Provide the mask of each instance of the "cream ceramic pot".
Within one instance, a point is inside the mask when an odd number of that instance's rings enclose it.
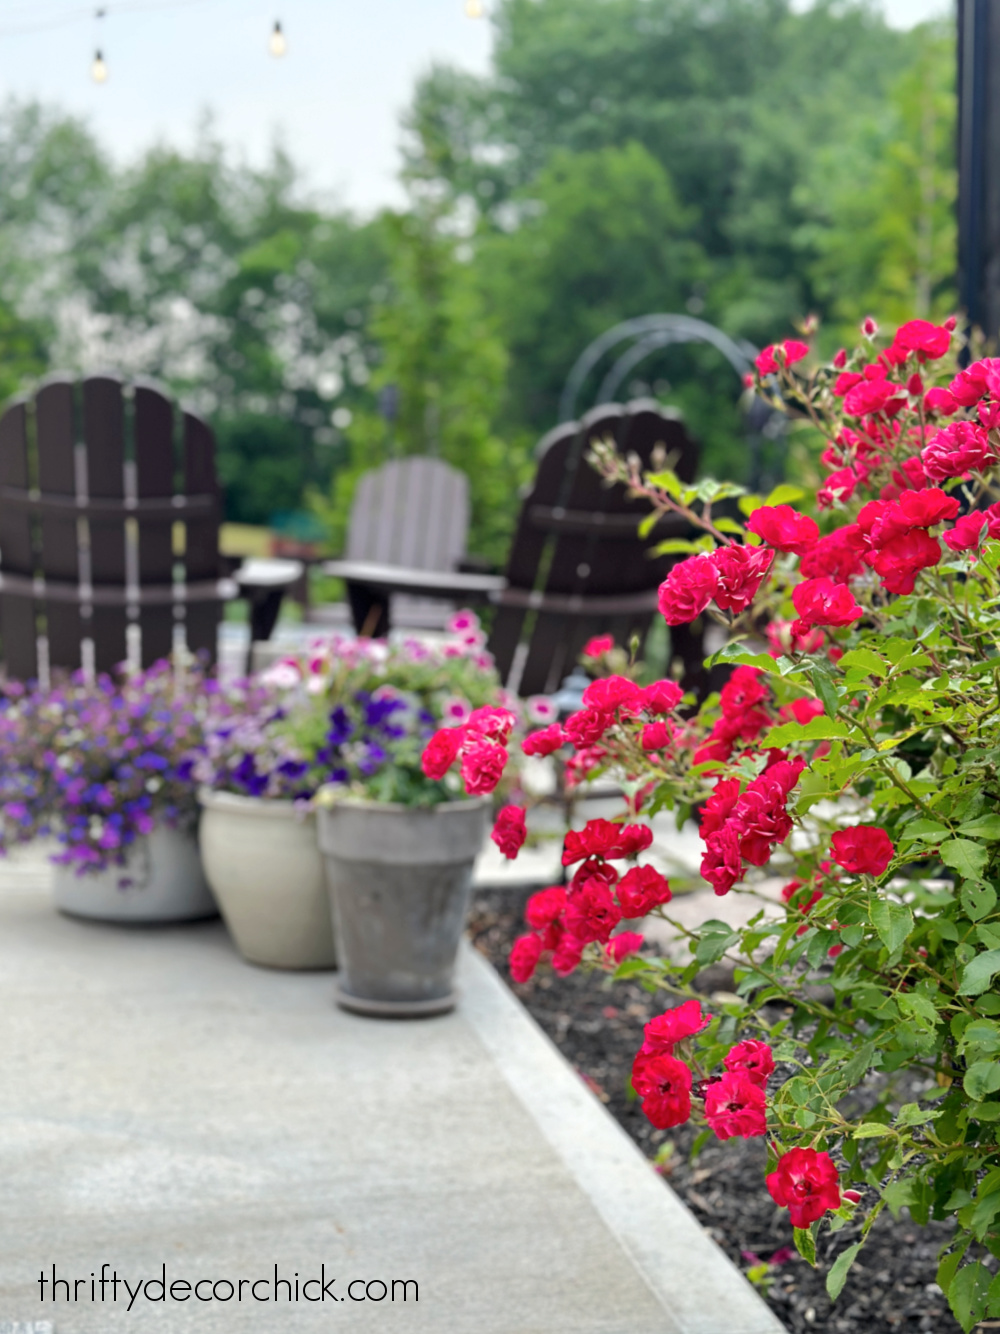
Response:
[[[333,969],[336,960],[329,902],[325,882],[323,862],[316,840],[315,817],[301,814],[292,801],[249,797],[204,789],[198,794],[202,809],[199,839],[205,872],[224,919],[242,956],[252,963],[283,969]]]

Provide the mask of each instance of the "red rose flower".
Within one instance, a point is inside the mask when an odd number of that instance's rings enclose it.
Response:
[[[747,530],[755,534],[777,551],[801,555],[808,551],[819,539],[819,530],[814,520],[795,511],[791,506],[783,504],[775,506],[763,506],[754,511],[746,525]]]
[[[766,1084],[768,1077],[776,1069],[770,1045],[762,1041],[747,1039],[733,1046],[723,1061],[726,1070],[732,1072],[741,1072],[749,1079],[762,1087]]]
[[[719,574],[713,561],[706,553],[689,558],[673,567],[659,589],[658,600],[659,609],[668,625],[680,625],[692,622],[705,610],[716,591],[719,580]]]
[[[641,745],[643,750],[647,752],[661,750],[670,745],[673,739],[669,723],[665,721],[657,721],[643,726],[641,737]]]
[[[718,583],[714,595],[717,606],[722,610],[730,610],[738,614],[752,603],[774,560],[774,551],[761,547],[750,547],[733,545],[717,549],[712,558],[718,573]]]
[[[630,858],[634,857],[651,846],[653,839],[652,830],[646,825],[618,825],[619,834],[616,844],[606,855],[615,858]]]
[[[584,691],[582,699],[585,707],[600,713],[613,714],[616,709],[621,709],[625,712],[634,713],[641,707],[642,691],[635,683],[619,675],[613,675],[592,682]]]
[[[916,353],[920,361],[940,359],[948,352],[951,341],[951,333],[947,329],[922,319],[915,319],[899,327],[891,347],[905,355]]]
[[[949,496],[938,487],[919,490],[908,490],[901,495],[896,507],[902,516],[914,527],[929,528],[958,514],[959,504],[957,497]]]
[[[584,709],[570,715],[564,726],[565,737],[578,749],[592,745],[602,737],[614,721],[613,714]]]
[[[735,669],[720,693],[720,704],[723,715],[728,718],[744,715],[756,705],[767,698],[768,692],[758,669],[741,665]]]
[[[619,881],[616,892],[624,916],[630,918],[644,917],[656,907],[669,902],[672,896],[667,880],[653,867],[646,865],[631,868]]]
[[[522,746],[522,752],[528,756],[546,756],[553,753],[565,744],[566,738],[560,725],[556,723],[534,732],[525,737]]]
[[[764,1089],[751,1080],[742,1070],[727,1073],[707,1086],[705,1093],[705,1118],[720,1141],[735,1137],[748,1138],[766,1134],[766,1099]]]
[[[914,529],[904,535],[889,541],[869,562],[880,576],[887,591],[897,594],[907,594],[913,591],[917,574],[923,569],[936,565],[941,559],[941,549],[938,541],[929,535],[925,529]]]
[[[837,503],[845,504],[850,500],[859,481],[859,477],[852,467],[845,467],[831,473],[817,493],[817,503],[820,509],[830,508]]]
[[[568,895],[564,919],[566,930],[581,944],[597,941],[606,942],[623,915],[603,880],[593,878]]]
[[[740,848],[743,831],[730,822],[710,836],[706,842],[706,849],[701,862],[701,875],[712,885],[716,895],[723,896],[741,879],[743,868]]]
[[[965,476],[972,471],[987,472],[996,461],[995,453],[989,441],[988,433],[982,426],[966,421],[952,423],[936,432],[920,455],[928,477],[934,481]]]
[[[582,656],[590,658],[598,658],[611,651],[614,647],[614,638],[610,635],[592,637],[586,644],[582,651]]]
[[[851,578],[863,573],[860,555],[864,547],[864,537],[856,524],[850,524],[820,538],[812,550],[802,557],[799,568],[803,578],[808,579],[827,576],[836,583],[847,584]]]
[[[655,1128],[665,1129],[685,1123],[690,1118],[692,1073],[684,1063],[669,1054],[645,1058],[640,1055],[633,1066],[632,1079],[633,1088],[640,1098],[643,1112]]]
[[[466,723],[467,730],[500,744],[505,745],[517,720],[515,715],[508,709],[486,706],[473,710]]]
[[[421,768],[426,777],[435,781],[441,781],[458,755],[466,736],[465,727],[439,729],[430,739],[421,755]]]
[[[668,1010],[648,1022],[644,1028],[644,1039],[640,1054],[648,1056],[672,1054],[676,1044],[704,1029],[711,1022],[711,1016],[702,1013],[701,1004],[698,1000],[692,999]]]
[[[929,415],[936,414],[950,416],[956,411],[959,405],[952,393],[947,388],[935,387],[927,391],[924,397],[923,404],[925,413]]]
[[[523,984],[530,980],[536,969],[543,952],[542,940],[535,934],[527,934],[519,937],[512,946],[509,961],[510,974],[514,982]]]
[[[578,940],[567,931],[562,936],[559,944],[555,950],[551,962],[553,971],[560,976],[566,976],[573,972],[581,961],[584,943]]]
[[[791,1225],[801,1229],[807,1228],[827,1211],[839,1209],[841,1200],[837,1170],[829,1154],[809,1148],[794,1148],[780,1157],[775,1171],[766,1177],[768,1192],[778,1205],[789,1207]]]
[[[881,378],[865,381],[854,386],[844,397],[844,411],[849,416],[863,416],[881,411],[890,416],[894,415],[905,403],[900,387],[886,379]]]
[[[578,887],[590,879],[596,877],[604,880],[607,885],[612,886],[618,882],[618,873],[612,865],[596,856],[588,856],[586,860],[578,867],[572,878],[571,882],[574,888]]]
[[[528,923],[537,930],[543,930],[559,919],[566,905],[567,897],[565,888],[559,886],[554,886],[535,892],[528,900],[525,910],[525,917]]]
[[[644,943],[644,938],[640,933],[632,932],[623,932],[614,936],[607,942],[606,949],[609,956],[615,963],[619,963],[628,956],[638,953]]]
[[[838,627],[849,625],[860,618],[864,613],[845,584],[836,584],[828,578],[821,577],[807,580],[795,587],[792,593],[792,600],[801,621],[807,625],[817,625]]]
[[[677,683],[669,680],[660,680],[646,687],[642,692],[642,707],[649,713],[656,715],[671,713],[681,701],[683,697],[683,691]]]
[[[461,772],[466,791],[470,795],[485,795],[491,793],[497,786],[502,776],[508,757],[508,752],[503,746],[484,739],[477,739],[463,749],[461,764]]]
[[[894,855],[895,847],[884,828],[872,825],[859,825],[836,831],[831,838],[833,860],[844,869],[854,874],[869,874],[877,877],[883,875]]]
[[[739,800],[741,789],[739,778],[717,780],[712,793],[702,807],[699,833],[703,841],[707,841],[708,837],[723,827],[730,817]]]
[[[518,806],[506,805],[498,813],[491,836],[492,840],[507,859],[514,860],[526,839],[525,811]]]

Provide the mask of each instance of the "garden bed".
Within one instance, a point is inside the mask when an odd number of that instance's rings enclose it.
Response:
[[[641,1044],[643,1024],[662,1007],[636,983],[605,981],[589,972],[559,978],[544,966],[526,986],[510,983],[506,960],[514,938],[523,931],[523,910],[528,891],[480,890],[475,893],[470,920],[471,940],[498,970],[527,1009],[649,1159],[659,1159],[659,1170],[721,1247],[744,1272],[782,1251],[789,1257],[769,1270],[760,1288],[783,1323],[793,1332],[820,1330],[835,1334],[895,1334],[900,1331],[958,1334],[959,1328],[935,1282],[938,1251],[951,1232],[951,1224],[914,1225],[904,1214],[898,1222],[886,1213],[880,1217],[835,1306],[826,1297],[823,1271],[815,1272],[794,1253],[787,1211],[776,1209],[763,1184],[764,1144],[759,1140],[710,1141],[692,1165],[687,1156],[696,1132],[690,1125],[659,1132],[648,1123],[637,1103],[626,1096],[626,1083],[634,1054]],[[820,1246],[837,1252],[856,1238],[859,1229],[846,1228],[834,1238],[824,1233]],[[706,991],[722,985],[721,979],[705,975]]]

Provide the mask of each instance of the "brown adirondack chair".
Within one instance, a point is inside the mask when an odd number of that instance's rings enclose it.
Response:
[[[468,481],[464,474],[438,459],[417,455],[394,460],[361,476],[353,501],[344,558],[323,563],[324,573],[345,580],[352,619],[358,632],[374,638],[386,635],[390,626],[432,629],[443,627],[450,610],[441,599],[462,598],[464,584],[470,584],[472,597],[483,596],[476,578],[463,573],[469,518]],[[451,591],[442,595],[435,591],[442,577]],[[487,586],[500,588],[504,581],[487,577]],[[420,586],[428,578],[432,579],[429,593]]]
[[[657,541],[688,533],[686,521],[664,519],[643,539],[637,529],[649,506],[631,497],[620,484],[609,488],[585,459],[592,443],[612,438],[620,450],[636,454],[647,468],[658,445],[683,480],[694,479],[699,449],[680,422],[651,400],[600,405],[578,422],[562,424],[543,438],[538,449],[539,462],[534,486],[523,501],[504,577],[469,574],[452,575],[356,561],[348,574],[364,592],[366,621],[355,615],[357,631],[383,634],[389,627],[389,595],[404,590],[424,597],[493,602],[497,608],[489,644],[504,683],[522,695],[554,692],[571,669],[588,637],[608,631],[623,646],[633,634],[644,640],[657,605],[657,590],[675,557],[650,554]],[[671,657],[682,659],[685,682],[694,689],[702,684],[701,632],[682,626],[671,633]]]
[[[95,670],[109,670],[128,657],[128,625],[138,626],[143,666],[172,653],[175,621],[183,621],[187,648],[214,661],[223,603],[242,594],[250,598],[252,638],[266,638],[274,624],[282,590],[302,572],[296,562],[277,562],[243,580],[221,578],[218,540],[221,506],[214,464],[214,435],[206,423],[190,412],[175,413],[172,402],[155,384],[141,380],[128,387],[114,375],[96,375],[78,382],[65,376],[51,377],[33,396],[12,401],[0,419],[0,637],[6,672],[19,680],[37,677],[41,666],[75,669],[85,665],[84,644],[90,640]],[[183,557],[175,559],[176,525],[183,528]],[[43,636],[47,651],[41,660],[38,647]]]

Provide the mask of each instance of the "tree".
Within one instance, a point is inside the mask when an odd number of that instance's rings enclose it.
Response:
[[[894,323],[914,315],[924,318],[941,317],[954,310],[956,235],[954,207],[956,193],[954,43],[951,33],[934,23],[917,31],[917,58],[893,86],[889,100],[879,116],[868,119],[857,138],[824,151],[814,171],[801,188],[801,199],[816,220],[799,238],[815,252],[814,281],[837,322],[854,327],[839,329],[845,341],[853,337],[860,319],[875,310]]]
[[[456,239],[443,231],[433,209],[403,215],[385,215],[382,224],[391,257],[388,297],[373,313],[369,331],[380,347],[382,360],[372,380],[373,388],[383,392],[381,413],[370,409],[358,414],[349,430],[350,465],[336,474],[330,519],[336,535],[342,540],[354,485],[361,472],[395,455],[424,454],[443,458],[468,474],[471,486],[472,513],[470,547],[479,554],[501,561],[505,553],[516,501],[516,489],[526,469],[523,451],[504,443],[493,431],[507,368],[506,353],[489,320],[470,265],[459,258]]]

